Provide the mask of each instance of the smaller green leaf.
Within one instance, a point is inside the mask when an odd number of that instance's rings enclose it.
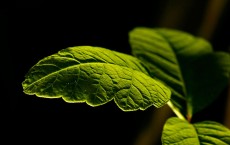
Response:
[[[221,124],[213,121],[205,121],[193,124],[191,124],[184,120],[182,120],[176,117],[172,117],[167,120],[163,129],[162,138],[162,144],[165,145],[229,145],[230,143],[230,130]]]
[[[180,119],[176,117],[172,117],[167,120],[164,126],[162,136],[162,144],[165,145],[199,145],[199,142],[197,134],[193,125],[188,123],[187,121],[183,120]]]
[[[60,51],[56,54],[54,54],[43,59],[31,68],[22,84],[25,93],[31,95],[37,95],[38,97],[51,98],[62,98],[67,102],[76,103],[85,102],[92,106],[98,106],[106,103],[114,99],[115,103],[124,111],[143,110],[152,105],[160,107],[170,100],[171,93],[169,89],[165,87],[162,83],[150,77],[145,69],[135,57],[98,47],[84,46],[80,46],[78,47],[71,47]]]
[[[230,143],[230,130],[221,124],[213,121],[204,121],[202,122],[193,124],[196,129],[197,134],[201,144],[219,145],[229,145]]]

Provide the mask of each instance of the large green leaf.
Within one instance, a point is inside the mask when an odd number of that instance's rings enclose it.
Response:
[[[230,56],[226,53],[214,53],[210,44],[205,40],[201,38],[193,36],[185,32],[175,30],[159,28],[152,29],[139,27],[132,30],[129,34],[133,54],[142,61],[149,71],[151,76],[163,81],[168,85],[172,92],[172,100],[171,107],[178,112],[182,112],[182,114],[190,118],[192,114],[202,109],[211,103],[227,85],[230,71]]]
[[[176,117],[172,117],[167,120],[165,125],[164,126],[162,136],[162,144],[165,145],[229,145],[230,143],[230,130],[221,124],[213,121],[205,121],[193,124],[191,124],[184,120],[182,120]]]
[[[77,47],[71,47],[60,51],[56,54],[47,57],[38,62],[36,65],[32,67],[26,76],[25,80],[22,85],[25,93],[31,95],[35,94],[40,97],[51,98],[58,98],[62,97],[66,102],[85,102],[92,106],[96,106],[104,104],[114,99],[117,105],[124,111],[130,111],[139,109],[143,110],[152,105],[160,107],[166,103],[170,98],[171,93],[169,89],[164,86],[163,84],[149,76],[145,69],[136,58],[131,56],[106,49],[97,47],[85,46],[81,46]]]

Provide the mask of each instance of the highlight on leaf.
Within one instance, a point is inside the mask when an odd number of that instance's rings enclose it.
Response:
[[[153,105],[156,107],[160,107],[169,101],[172,92],[163,84],[159,81],[150,77],[146,70],[138,59],[129,55],[109,50],[101,47],[83,46],[78,46],[76,47],[71,47],[62,50],[57,53],[40,60],[37,64],[32,67],[26,76],[22,85],[25,93],[31,95],[35,95],[39,97],[50,98],[63,98],[66,102],[75,103],[85,102],[91,106],[98,106],[107,103],[113,99],[119,108],[125,111],[144,110]]]

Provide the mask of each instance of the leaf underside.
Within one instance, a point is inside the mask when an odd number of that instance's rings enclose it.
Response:
[[[77,47],[71,47],[60,51],[56,54],[47,57],[38,62],[35,66],[32,67],[26,76],[25,80],[22,85],[25,93],[31,95],[37,95],[38,97],[51,98],[58,98],[62,97],[66,102],[85,102],[91,106],[98,106],[106,103],[114,99],[115,103],[124,111],[143,110],[152,105],[159,107],[163,106],[170,99],[171,91],[160,82],[150,77],[145,69],[135,57],[98,47],[84,46],[79,46]]]
[[[207,106],[215,99],[228,84],[230,69],[230,56],[228,53],[220,52],[213,52],[211,45],[205,40],[201,38],[193,36],[187,33],[181,31],[161,28],[154,28],[156,29],[140,27],[133,30],[129,33],[129,39],[133,54],[144,64],[150,73],[151,76],[165,82],[172,92],[172,98],[171,100],[175,108],[176,108],[185,116],[194,114]]]
[[[176,117],[172,117],[167,120],[165,125],[164,126],[162,136],[162,144],[165,145],[229,145],[230,143],[230,130],[221,124],[213,121],[205,121],[193,124],[191,124],[184,120],[182,120]]]

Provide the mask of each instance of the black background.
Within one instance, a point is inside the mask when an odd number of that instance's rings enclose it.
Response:
[[[92,2],[86,1],[66,2],[54,2],[32,1],[34,2],[21,3],[9,5],[8,9],[3,9],[2,25],[1,30],[2,34],[7,33],[7,40],[2,39],[3,53],[1,53],[1,61],[3,68],[2,74],[3,78],[3,92],[6,92],[2,97],[10,98],[10,120],[12,125],[11,132],[16,136],[23,136],[19,139],[24,142],[30,142],[29,137],[33,143],[39,141],[44,142],[49,141],[57,143],[60,141],[70,141],[76,144],[134,144],[135,140],[139,133],[149,122],[150,115],[154,109],[154,106],[144,111],[129,112],[127,113],[123,112],[117,107],[113,101],[103,106],[93,108],[85,104],[72,104],[66,103],[61,99],[46,99],[24,94],[21,85],[25,75],[31,67],[41,59],[58,51],[67,47],[83,45],[99,46],[125,53],[130,54],[130,47],[128,41],[128,32],[138,26],[157,27],[158,21],[161,15],[163,2],[158,1],[152,2],[132,2],[127,4],[109,1],[107,2]],[[227,17],[227,10],[219,23],[211,42],[216,50],[220,50],[227,51],[229,44],[227,35],[229,36]],[[222,122],[223,118],[223,113],[217,113],[224,110],[224,105],[219,105],[224,102],[227,90],[225,90],[219,99],[208,108],[197,114],[195,121],[206,119]],[[194,21],[180,28],[189,32],[194,33],[194,26],[198,23]],[[194,17],[199,14],[193,15]]]

